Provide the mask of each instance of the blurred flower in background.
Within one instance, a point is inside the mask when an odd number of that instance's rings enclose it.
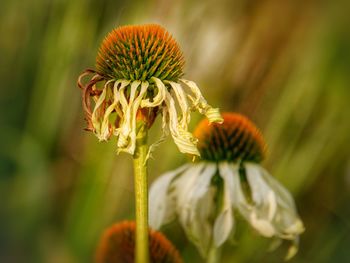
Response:
[[[136,224],[132,221],[126,221],[115,224],[107,229],[102,236],[96,252],[96,263],[131,263],[135,262],[135,256],[134,252],[135,248],[135,236]],[[165,236],[159,232],[151,230],[149,232],[150,262],[155,263],[181,263],[183,262],[177,250]]]
[[[87,0],[35,1],[3,0],[0,13],[0,48],[1,106],[0,189],[2,203],[0,211],[0,262],[37,262],[60,263],[91,262],[101,232],[116,221],[133,218],[133,188],[131,162],[126,154],[115,155],[115,141],[100,144],[90,132],[83,133],[84,124],[79,90],[74,86],[82,68],[95,63],[94,58],[105,35],[118,25],[156,23],[165,27],[175,36],[187,59],[184,78],[195,80],[205,98],[212,104],[225,111],[241,112],[261,128],[270,150],[270,156],[262,165],[292,193],[307,231],[302,235],[299,253],[293,258],[293,262],[349,262],[350,224],[350,139],[349,74],[350,62],[349,1],[241,0],[137,1]],[[236,246],[223,245],[222,262],[280,262],[284,255],[284,248],[266,254],[270,241],[241,225],[235,232]],[[184,163],[187,157],[180,154],[171,140],[167,140],[153,154],[156,161],[149,161],[151,179]],[[185,262],[203,262],[196,249],[186,238],[181,227],[175,223],[163,228],[166,235],[179,250]],[[155,141],[162,136],[160,120],[156,120],[149,141]],[[193,114],[188,128],[193,131],[201,116]]]
[[[259,164],[264,158],[266,146],[260,131],[245,117],[239,114],[231,113],[223,113],[224,124],[210,124],[205,120],[199,123],[194,133],[199,139],[198,147],[202,160],[193,164],[187,164],[173,171],[160,176],[152,185],[150,191],[150,223],[156,230],[177,216],[188,237],[198,248],[203,256],[207,257],[212,246],[218,248],[229,238],[235,226],[234,209],[238,212],[264,237],[275,237],[293,241],[286,258],[289,259],[295,255],[298,249],[299,236],[304,230],[303,224],[297,214],[293,198],[287,190],[277,181]]]

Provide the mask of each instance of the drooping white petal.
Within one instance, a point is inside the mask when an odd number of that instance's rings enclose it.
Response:
[[[151,80],[155,82],[157,89],[158,87],[158,92],[156,96],[154,97],[152,102],[150,102],[149,98],[141,100],[141,106],[142,108],[147,107],[153,107],[160,106],[163,102],[165,100],[166,88],[162,81],[159,79],[155,77],[152,77]]]
[[[189,218],[189,210],[192,208],[188,202],[192,193],[193,188],[197,181],[197,179],[200,175],[204,167],[204,163],[197,163],[199,164],[194,164],[181,175],[174,183],[174,190],[177,197],[177,209],[181,220],[186,224]]]
[[[123,117],[120,123],[120,126],[118,130],[119,135],[117,144],[118,146],[118,152],[123,151],[128,153],[133,154],[135,149],[136,143],[136,119],[137,111],[139,108],[142,99],[146,91],[149,84],[146,82],[135,81],[131,83],[129,101],[127,101],[124,88],[119,88],[119,96],[122,107],[123,113]],[[141,88],[139,92],[137,90],[141,83]]]
[[[125,87],[129,85],[130,81],[122,80],[116,80],[114,86],[113,91],[114,99],[113,104],[115,105],[114,109],[115,107],[116,112],[120,119],[121,117],[122,119],[123,115],[119,99],[119,94],[118,90],[120,89],[124,89]],[[119,85],[120,83],[120,87]]]
[[[169,119],[168,121],[169,123],[169,129],[172,136],[176,145],[177,145],[180,151],[180,152],[198,156],[200,155],[196,146],[197,142],[197,138],[196,140],[191,133],[186,130],[184,130],[178,122],[177,113],[174,100],[168,91],[167,93],[166,91],[166,97],[165,102],[167,110],[167,115]]]
[[[189,122],[190,122],[190,111],[188,105],[186,96],[180,84],[170,81],[167,82],[171,85],[171,86],[177,98],[179,106],[180,106],[182,113],[180,124],[182,127],[182,129],[187,130]]]
[[[242,186],[240,180],[239,168],[238,164],[232,163],[230,163],[220,168],[224,171],[225,168],[227,174],[230,174],[230,178],[232,178],[232,184],[231,199],[234,207],[240,211],[243,215],[246,215],[250,210],[250,205],[244,194]]]
[[[189,169],[178,178],[174,183],[176,191],[177,201],[177,211],[180,222],[189,238],[196,246],[204,257],[207,254],[211,240],[211,236],[212,228],[209,219],[210,216],[213,211],[213,204],[214,194],[210,186],[211,178],[215,175],[216,168],[214,164],[200,163],[198,164],[194,164],[192,169]]]
[[[286,255],[285,257],[285,261],[287,261],[294,257],[298,251],[299,245],[299,236],[297,236],[293,241],[292,239],[292,243],[288,250]]]
[[[289,192],[263,168],[256,164],[248,163],[245,165],[247,172],[247,177],[253,192],[253,188],[259,191],[257,188],[263,189],[264,194],[260,193],[262,200],[263,198],[262,205],[265,207],[261,207],[260,212],[261,216],[272,222],[279,236],[286,239],[293,239],[297,235],[303,232],[303,225],[297,213],[293,199]],[[273,216],[271,216],[271,210],[275,211]],[[274,195],[274,198],[270,197]]]
[[[250,214],[249,219],[251,225],[262,235],[266,237],[273,237],[276,233],[275,229],[271,223],[271,222],[263,218],[258,218],[256,211],[253,210]]]
[[[212,239],[212,224],[209,220],[212,216],[215,210],[215,195],[216,191],[213,187],[209,187],[207,192],[198,200],[196,207],[196,212],[193,217],[193,223],[191,227],[192,228],[191,232],[193,235],[191,240],[196,246],[200,253],[203,258],[207,257],[210,250]]]
[[[232,207],[234,200],[233,201],[234,193],[234,175],[236,171],[229,167],[228,163],[224,162],[219,164],[219,173],[222,178],[224,183],[223,193],[223,202],[222,207],[215,221],[213,233],[214,233],[214,244],[218,247],[222,245],[228,238],[234,226],[234,219],[233,214]]]
[[[124,117],[121,122],[120,125],[120,131],[118,141],[118,145],[120,152],[124,149],[128,148],[128,144],[130,143],[130,134],[132,130],[132,105],[134,102],[135,94],[137,90],[138,86],[142,83],[139,81],[135,81],[131,83],[129,102],[130,103],[127,102],[126,97],[124,90],[120,89],[121,99],[122,104],[124,112]]]
[[[167,109],[168,108],[164,107],[162,109],[162,134],[160,138],[155,142],[150,145],[146,158],[146,161],[153,156],[152,155],[152,154],[156,147],[157,147],[162,143],[164,142],[166,138],[169,134],[169,130],[167,116],[168,114]]]
[[[202,114],[203,114],[208,118],[209,122],[216,122],[221,123],[224,121],[223,120],[222,116],[221,116],[218,108],[214,108],[209,105],[202,95],[200,90],[196,84],[195,82],[183,79],[179,79],[184,83],[190,88],[194,95],[194,97],[193,97],[189,95],[194,107]]]
[[[110,125],[109,121],[109,117],[113,110],[116,110],[117,114],[121,115],[120,114],[120,110],[118,106],[118,96],[115,95],[118,93],[118,87],[120,83],[121,85],[121,87],[127,86],[129,83],[129,81],[121,80],[119,80],[114,83],[113,92],[114,96],[113,97],[113,102],[106,110],[103,119],[101,127],[101,133],[106,139],[110,131],[109,130],[111,125]],[[108,85],[108,82],[105,84]]]
[[[162,175],[154,181],[150,188],[149,197],[149,220],[150,226],[154,229],[159,229],[163,225],[169,222],[175,215],[175,206],[174,199],[170,197],[169,191],[170,185],[173,179],[178,175],[188,168],[191,165],[187,164],[173,171],[169,172]]]
[[[104,102],[106,97],[107,89],[106,87],[105,87],[99,97],[95,104],[95,106],[91,118],[94,129],[94,131],[99,140],[101,141],[106,139],[105,136],[102,135],[101,130],[101,125],[99,113],[100,108]]]
[[[289,192],[263,168],[259,165],[251,163],[246,163],[245,166],[248,182],[251,189],[254,206],[253,204],[249,220],[253,227],[259,231],[263,235],[268,237],[275,236],[284,239],[292,240],[294,245],[291,248],[289,252],[288,257],[295,254],[297,250],[297,241],[298,237],[304,230],[304,226],[297,213],[293,199]]]
[[[205,166],[199,177],[198,177],[189,196],[189,203],[192,207],[189,213],[189,228],[191,228],[192,240],[199,250],[202,256],[204,257],[208,254],[212,237],[212,226],[210,220],[209,220],[212,216],[215,209],[214,204],[215,190],[211,185],[211,181],[217,170],[216,164],[209,163],[205,163]]]
[[[209,189],[211,182],[212,178],[215,174],[217,169],[216,164],[212,163],[205,163],[205,166],[203,170],[197,180],[197,183],[193,186],[191,200],[194,202],[203,197],[204,195]]]

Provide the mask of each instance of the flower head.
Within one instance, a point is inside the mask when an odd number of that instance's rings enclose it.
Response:
[[[135,222],[129,221],[123,221],[125,222],[118,223],[112,226],[105,231],[99,243],[96,255],[96,263],[133,263],[135,257],[134,253],[135,243]],[[150,262],[153,263],[181,263],[183,262],[177,250],[166,237],[159,232],[151,230],[149,232]]]
[[[99,140],[104,141],[116,135],[118,152],[122,151],[134,154],[138,120],[142,120],[150,127],[158,114],[162,114],[163,122],[163,138],[166,134],[170,133],[181,152],[199,156],[196,146],[197,140],[188,130],[188,125],[190,121],[190,111],[196,110],[207,116],[209,122],[222,122],[219,110],[210,106],[206,101],[195,83],[181,78],[183,74],[184,59],[178,44],[164,28],[158,25],[142,25],[140,26],[125,26],[114,29],[104,40],[101,45],[96,61],[96,70],[87,70],[81,74],[78,80],[78,85],[83,91],[83,104],[88,125],[87,129],[95,133]],[[86,84],[82,84],[82,78],[89,74],[93,75]]]
[[[286,258],[292,257],[297,251],[298,237],[304,230],[303,224],[297,213],[293,199],[289,192],[260,165],[260,161],[265,157],[266,145],[261,134],[254,124],[242,115],[231,113],[223,114],[224,125],[209,125],[206,119],[200,123],[195,132],[199,139],[198,148],[204,160],[193,164],[187,164],[158,178],[151,187],[150,194],[150,220],[151,226],[157,229],[177,217],[191,241],[197,246],[202,255],[206,256],[211,246],[220,247],[233,232],[235,224],[234,214],[238,212],[243,216],[258,233],[265,237],[273,237],[293,241]]]
[[[243,161],[260,162],[265,158],[266,150],[266,144],[260,131],[256,128],[254,124],[245,117],[239,114],[231,113],[223,113],[224,123],[220,125],[215,124],[211,124],[206,120],[201,121],[195,130],[194,134],[199,140],[197,147],[201,155],[201,160],[214,161],[222,161],[235,162],[240,160]]]
[[[183,55],[178,44],[166,30],[158,25],[142,25],[140,26],[125,26],[114,29],[104,40],[101,45],[96,61],[96,67],[99,74],[110,78],[146,81],[150,81],[153,76],[162,80],[177,81],[183,74],[184,60]]]

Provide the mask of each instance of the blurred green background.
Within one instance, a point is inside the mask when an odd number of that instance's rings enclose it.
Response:
[[[180,43],[186,58],[186,78],[196,81],[209,102],[225,111],[236,111],[248,115],[262,130],[270,147],[270,154],[264,164],[294,195],[300,214],[306,225],[306,232],[301,236],[300,251],[291,262],[350,262],[350,67],[350,37],[349,2],[345,0],[329,1],[263,0],[247,1],[242,0],[176,1],[164,0],[130,1],[104,0],[100,1],[74,0],[3,0],[0,11],[0,77],[2,81],[0,101],[0,175],[0,263],[33,262],[61,263],[92,262],[96,243],[103,229],[117,221],[134,218],[133,179],[131,157],[125,154],[115,155],[115,141],[101,143],[90,133],[84,131],[84,123],[79,90],[76,86],[77,77],[86,68],[93,67],[99,44],[105,35],[116,26],[127,24],[159,23],[166,27]],[[287,246],[283,245],[274,252],[266,252],[270,240],[260,237],[243,222],[238,222],[235,245],[225,245],[223,262],[282,262]],[[187,161],[169,138],[154,154],[155,160],[150,160],[150,182],[162,173]],[[193,246],[186,240],[178,225],[174,224],[164,229],[168,236],[178,247],[186,262],[202,262]],[[158,121],[150,133],[150,140],[154,141],[162,134]],[[191,124],[192,130],[201,117],[195,114]]]

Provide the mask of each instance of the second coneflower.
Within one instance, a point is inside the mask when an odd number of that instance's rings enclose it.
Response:
[[[223,114],[224,121],[223,125],[210,124],[205,120],[200,123],[196,129],[195,134],[199,138],[198,148],[201,154],[202,160],[196,163],[185,165],[158,178],[150,188],[150,223],[153,228],[157,229],[177,217],[189,238],[198,248],[203,256],[214,258],[208,262],[217,262],[216,248],[220,247],[228,238],[234,227],[234,211],[239,212],[257,232],[266,237],[273,237],[293,241],[286,258],[292,257],[297,251],[298,237],[304,230],[303,224],[297,213],[293,199],[289,192],[260,165],[265,155],[266,147],[263,137],[255,125],[242,115],[231,113]]]
[[[159,112],[163,117],[163,130],[165,134],[169,131],[180,151],[193,155],[199,155],[196,145],[197,141],[188,130],[188,126],[190,119],[190,111],[196,110],[207,116],[210,122],[222,122],[221,117],[217,108],[212,108],[205,100],[196,84],[192,81],[182,79],[183,74],[184,60],[182,53],[177,43],[165,29],[158,25],[142,25],[138,26],[122,26],[109,33],[102,43],[96,61],[96,70],[87,70],[79,77],[78,84],[83,90],[83,103],[88,126],[87,129],[94,132],[101,142],[107,140],[113,136],[117,136],[117,150],[133,154],[135,150],[137,129],[137,116],[142,119],[150,126]],[[81,79],[88,74],[92,76],[85,86]],[[176,111],[178,106],[180,114]]]

